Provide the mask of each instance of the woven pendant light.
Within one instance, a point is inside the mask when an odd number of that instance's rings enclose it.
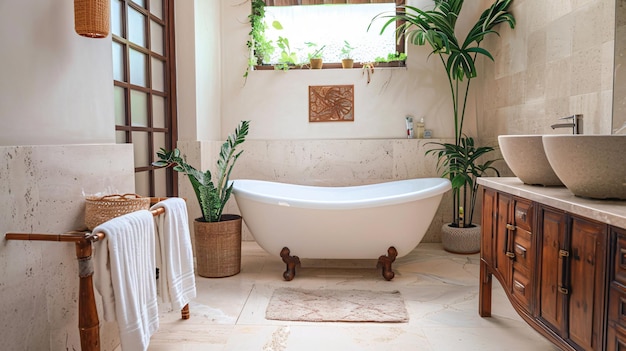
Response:
[[[75,29],[76,33],[82,36],[93,38],[104,38],[108,36],[110,28],[110,4],[109,0],[74,0]]]

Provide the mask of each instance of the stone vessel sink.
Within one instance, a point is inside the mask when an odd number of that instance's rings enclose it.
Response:
[[[511,170],[520,180],[526,184],[548,186],[563,186],[563,184],[552,169],[544,151],[542,139],[542,135],[500,135],[498,138],[499,146],[504,159]]]
[[[626,200],[626,135],[544,135],[542,139],[546,155],[550,164],[557,175],[569,190],[575,195],[583,197],[598,199],[617,199]]]

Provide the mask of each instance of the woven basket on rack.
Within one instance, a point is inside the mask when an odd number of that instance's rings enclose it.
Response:
[[[110,13],[111,9],[109,0],[74,0],[75,31],[78,35],[94,38],[103,38],[108,36],[110,25]]]
[[[151,197],[142,197],[136,194],[124,194],[122,195],[114,194],[101,197],[97,197],[91,196],[86,198],[85,219],[85,223],[88,229],[92,230],[99,225],[113,218],[132,212],[140,210],[149,210]]]

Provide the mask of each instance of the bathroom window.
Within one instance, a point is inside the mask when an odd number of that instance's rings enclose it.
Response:
[[[273,52],[262,61],[266,65],[279,65],[286,62],[296,66],[308,63],[310,55],[320,49],[325,68],[341,67],[341,60],[349,55],[356,63],[355,67],[361,67],[360,63],[373,62],[384,62],[391,55],[404,53],[404,40],[396,41],[395,26],[389,26],[381,36],[380,31],[385,22],[383,18],[372,23],[373,18],[382,13],[396,13],[396,6],[405,4],[403,0],[265,0],[265,36],[274,48]]]

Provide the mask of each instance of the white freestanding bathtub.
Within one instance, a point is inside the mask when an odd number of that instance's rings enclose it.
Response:
[[[420,178],[367,185],[342,187],[329,187],[307,186],[256,180],[234,180],[233,192],[244,221],[258,244],[270,254],[279,254],[288,266],[283,278],[292,280],[300,258],[341,259],[352,259],[375,258],[387,251],[388,256],[379,256],[379,266],[389,266],[383,269],[383,276],[389,280],[394,278],[390,266],[395,258],[404,256],[414,249],[423,238],[438,208],[443,194],[451,188],[450,180],[442,178]]]

